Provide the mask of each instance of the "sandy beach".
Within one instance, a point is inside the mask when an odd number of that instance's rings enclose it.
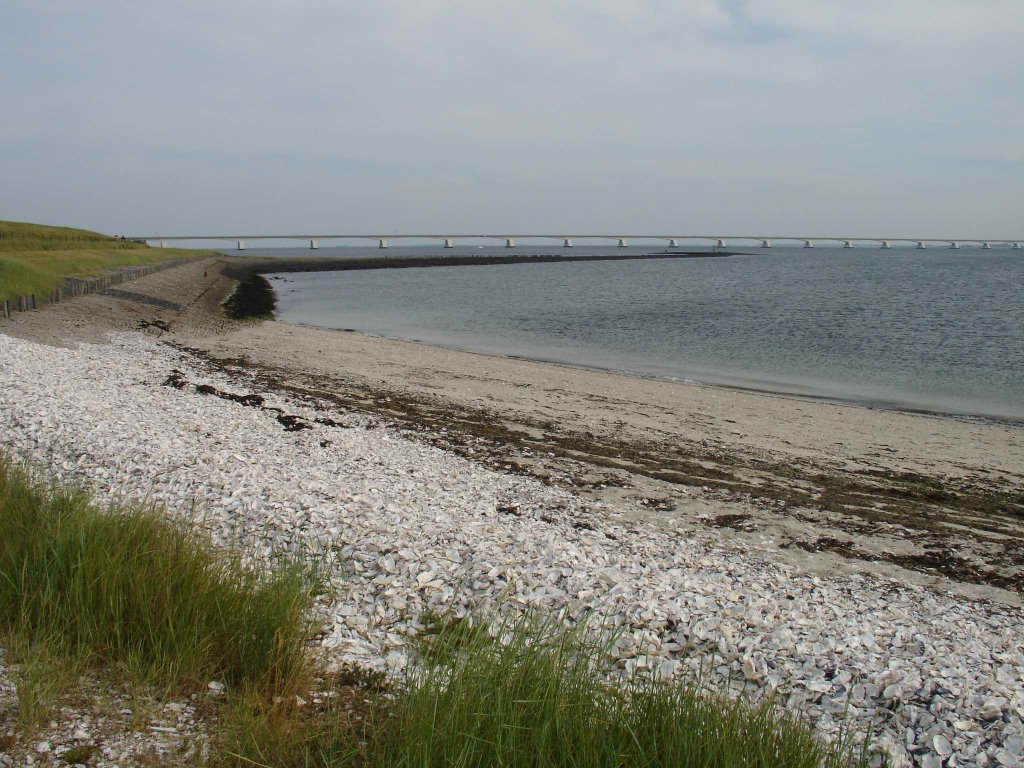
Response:
[[[104,494],[123,487],[176,507],[206,506],[216,540],[263,556],[283,543],[311,552],[335,537],[345,578],[336,601],[321,608],[332,621],[323,643],[332,654],[394,669],[404,660],[402,637],[423,608],[469,612],[512,592],[512,602],[577,613],[593,608],[630,628],[621,658],[626,670],[653,668],[672,676],[709,661],[719,676],[756,697],[778,688],[792,707],[810,712],[825,735],[834,734],[843,718],[880,723],[879,749],[900,766],[930,754],[937,734],[965,761],[1017,746],[1024,716],[1021,592],[1024,585],[1024,429],[1014,425],[901,412],[673,382],[479,354],[275,322],[228,322],[219,307],[235,282],[221,273],[227,257],[169,269],[111,291],[0,321],[3,447],[49,463],[57,476],[88,482]],[[158,469],[151,472],[117,445],[127,437]],[[228,395],[258,393],[265,405],[249,409]],[[282,431],[285,415],[304,427]]]

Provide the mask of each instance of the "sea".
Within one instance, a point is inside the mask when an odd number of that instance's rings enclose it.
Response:
[[[277,317],[283,322],[345,330],[472,351],[697,383],[790,394],[878,407],[1024,422],[1024,250],[968,248],[776,248],[752,248],[724,257],[432,267],[267,275],[278,296]],[[317,255],[357,258],[448,257],[454,256],[666,254],[663,246],[591,247],[578,245],[570,252],[559,247],[464,247],[322,248]],[[267,249],[253,254],[310,256],[308,249]]]

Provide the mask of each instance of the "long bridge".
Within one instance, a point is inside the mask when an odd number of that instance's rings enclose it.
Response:
[[[1005,247],[1021,251],[1024,238],[942,238],[798,236],[682,235],[625,234],[621,235],[589,234],[318,234],[290,234],[286,235],[150,235],[126,237],[131,240],[142,242],[154,242],[165,248],[171,241],[218,241],[235,242],[237,250],[246,250],[248,241],[277,240],[291,240],[308,242],[310,249],[317,249],[323,241],[363,241],[376,242],[379,249],[388,248],[391,241],[414,240],[433,240],[443,244],[443,248],[454,248],[456,240],[494,240],[511,249],[522,241],[555,241],[567,248],[573,247],[577,241],[607,241],[621,247],[627,247],[630,241],[654,241],[665,242],[668,248],[679,248],[681,243],[725,247],[729,244],[770,248],[776,243],[801,245],[805,248],[813,248],[817,244],[839,245],[844,248],[868,245],[888,249],[894,244],[903,244],[920,249],[931,247],[945,247],[958,250],[961,246],[982,248]]]

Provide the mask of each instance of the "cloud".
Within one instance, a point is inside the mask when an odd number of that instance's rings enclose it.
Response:
[[[629,229],[673,229],[681,217],[715,229],[814,228],[823,221],[866,232],[900,217],[924,231],[970,226],[981,214],[1006,231],[1019,227],[1024,117],[1024,56],[1016,42],[1024,31],[1024,7],[1018,2],[767,0],[617,0],[501,3],[446,0],[287,3],[264,0],[174,3],[24,2],[8,2],[0,38],[0,91],[6,114],[0,125],[0,203],[6,215],[110,229],[216,228],[223,218],[247,229],[429,223],[429,215],[466,227],[534,226],[560,219],[572,229],[602,229],[608,221],[629,218]]]

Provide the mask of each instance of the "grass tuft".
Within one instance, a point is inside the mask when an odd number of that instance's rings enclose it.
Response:
[[[68,765],[83,765],[87,763],[101,751],[97,747],[92,745],[85,745],[72,748],[62,754],[61,759]]]
[[[74,688],[82,672],[83,660],[61,652],[47,641],[33,642],[24,637],[5,633],[0,636],[0,640],[5,648],[5,659],[10,669],[15,688],[15,697],[17,704],[16,722],[22,727],[31,730],[51,716],[59,700]]]
[[[265,708],[243,703],[234,709],[218,753],[223,765],[286,768],[331,768],[335,766],[442,768],[501,766],[508,768],[621,768],[625,766],[698,768],[834,768],[863,764],[863,756],[853,751],[851,742],[827,746],[815,738],[806,724],[769,704],[755,706],[685,684],[669,684],[646,678],[618,684],[608,681],[611,636],[593,638],[583,626],[567,631],[558,621],[527,617],[495,625],[485,622],[437,621],[406,681],[385,694],[348,690],[322,711],[297,712],[287,707]]]
[[[134,507],[99,509],[82,492],[45,486],[0,456],[0,599],[0,631],[60,650],[67,657],[88,659],[90,663],[125,669],[141,681],[174,687],[217,680],[230,686],[257,685],[269,691],[285,687],[303,671],[310,591],[303,572],[286,566],[265,574],[243,566],[238,557],[217,549],[200,536],[166,520],[158,511]]]
[[[611,685],[608,680],[612,636],[590,637],[583,626],[566,631],[558,621],[528,616],[496,625],[451,622],[430,640],[426,662],[415,669],[404,694],[396,699],[390,720],[370,746],[368,764],[375,766],[579,766],[658,766],[831,768],[850,764],[852,757],[845,745],[827,746],[816,740],[805,724],[769,704],[758,707],[685,684],[668,684],[645,677]]]

